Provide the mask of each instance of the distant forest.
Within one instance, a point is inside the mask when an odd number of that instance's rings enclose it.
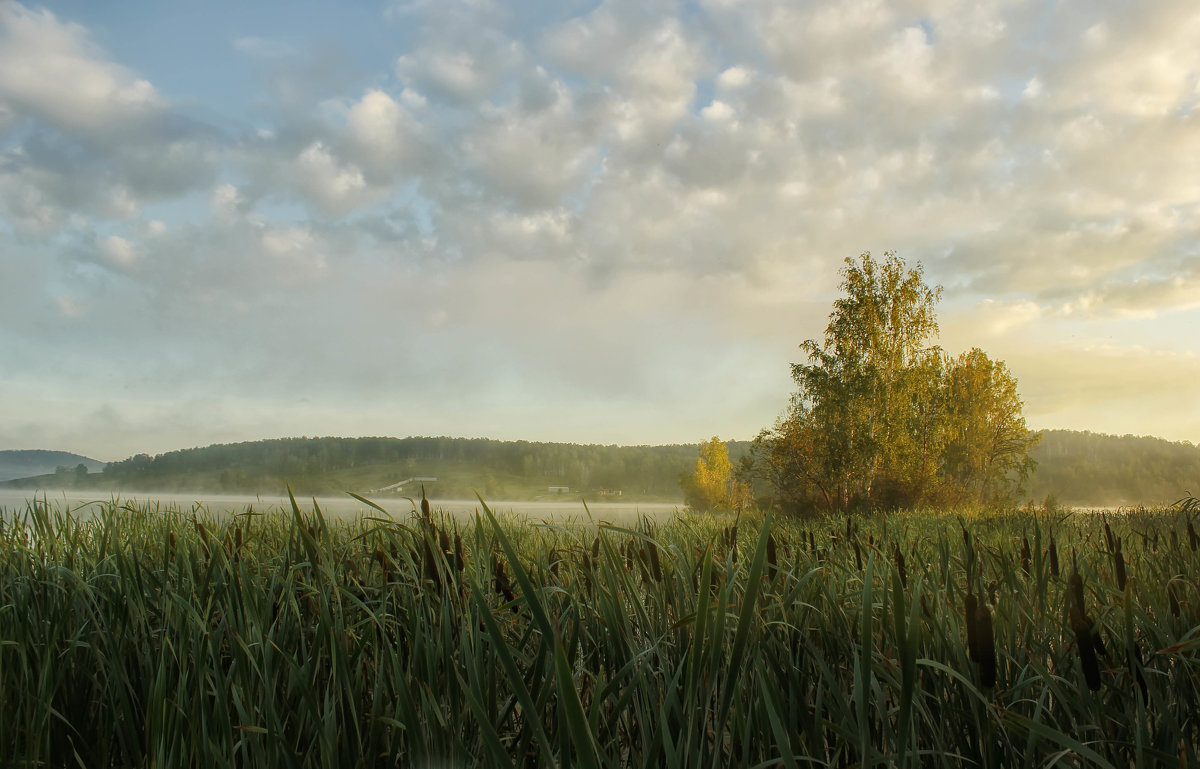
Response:
[[[282,494],[288,484],[301,496],[369,492],[411,477],[437,477],[425,486],[433,499],[470,498],[476,491],[492,499],[535,499],[561,492],[595,501],[604,499],[680,501],[680,479],[695,468],[699,444],[630,447],[435,437],[404,438],[288,438],[188,449],[151,456],[143,454],[107,465],[101,473],[42,476],[0,484],[27,488],[76,486],[115,491],[207,492]],[[1030,453],[1038,464],[1020,499],[1041,503],[1050,494],[1059,504],[1080,506],[1153,505],[1173,502],[1187,493],[1200,494],[1200,447],[1148,437],[1106,435],[1064,430],[1040,431],[1040,440]],[[727,443],[735,467],[751,447],[749,440]],[[419,494],[419,481],[399,490],[400,495]]]
[[[1082,506],[1159,504],[1177,501],[1187,493],[1200,495],[1200,447],[1186,442],[1172,442],[1158,438],[1127,435],[1117,436],[1066,430],[1040,431],[1040,441],[1029,453],[1038,463],[1025,496],[1039,502],[1050,493],[1061,503]]]
[[[278,494],[290,483],[295,492],[305,495],[372,491],[412,477],[436,477],[438,481],[424,483],[430,495],[445,498],[471,498],[476,491],[489,498],[530,499],[561,492],[595,498],[611,496],[674,501],[681,498],[680,476],[695,465],[697,445],[643,446],[630,447],[435,437],[383,438],[322,438],[278,439],[174,451],[152,457],[142,454],[105,467],[103,483],[140,490],[256,492]],[[420,482],[404,486],[402,494],[419,494]]]

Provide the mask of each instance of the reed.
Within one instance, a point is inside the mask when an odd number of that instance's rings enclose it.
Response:
[[[887,766],[972,765],[1178,765],[1181,745],[1191,761],[1200,738],[1200,608],[1193,598],[1200,558],[1183,540],[1190,511],[1070,517],[1048,522],[1012,513],[962,519],[962,541],[950,533],[956,518],[934,510],[879,518],[774,520],[750,511],[737,519],[691,514],[624,527],[597,522],[537,524],[484,511],[475,520],[451,519],[426,500],[395,516],[380,508],[353,520],[327,519],[316,506],[226,516],[113,502],[76,511],[40,501],[0,517],[0,745],[13,766],[347,766]],[[1067,580],[1055,580],[1059,547],[1076,552]]]

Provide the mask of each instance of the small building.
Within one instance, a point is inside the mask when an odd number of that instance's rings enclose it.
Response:
[[[548,486],[548,493],[558,494],[562,494],[569,493],[569,487],[565,486]]]

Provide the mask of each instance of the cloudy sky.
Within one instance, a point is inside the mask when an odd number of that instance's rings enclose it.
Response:
[[[753,437],[785,408],[800,341],[823,333],[844,257],[894,250],[943,288],[941,345],[954,353],[978,345],[1017,374],[1029,424],[1200,442],[1200,8],[1193,0],[616,1],[204,2],[66,0],[39,5],[0,0],[0,448],[60,448],[107,460],[198,445],[292,435],[443,435],[633,444]]]

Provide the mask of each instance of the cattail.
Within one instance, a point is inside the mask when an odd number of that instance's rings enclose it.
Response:
[[[168,550],[170,558],[174,558],[175,553],[176,549],[176,536],[173,530],[168,533]]]
[[[591,550],[591,555],[592,559],[598,559],[600,551],[601,543],[599,534],[594,539]]]
[[[1027,579],[1029,577],[1030,571],[1030,566],[1031,550],[1027,536],[1023,536],[1023,541],[1020,553],[1021,567]]]
[[[493,554],[493,584],[495,592],[503,597],[507,603],[514,601],[516,597],[512,589],[511,583],[506,571],[504,561],[499,558],[496,554]]]
[[[861,549],[857,540],[856,539],[853,541],[853,545],[856,559],[857,570],[861,571],[863,570],[863,566]]]
[[[904,556],[898,545],[894,545],[894,558],[900,580],[903,587],[907,588],[907,580],[906,565]]]
[[[1139,646],[1135,642],[1129,649],[1129,664],[1130,670],[1140,691],[1143,703],[1149,703],[1148,692],[1148,687],[1143,672],[1144,664]]]
[[[1125,588],[1127,579],[1126,566],[1122,550],[1122,543],[1120,537],[1115,540],[1115,550],[1113,554],[1115,575],[1118,588],[1123,591]]]
[[[421,498],[420,508],[422,517],[427,520],[430,518],[431,512],[430,504],[426,496],[426,492],[422,483],[421,490],[422,497]]]
[[[1190,548],[1194,553],[1200,546],[1200,538],[1198,536],[1191,520],[1189,519],[1187,523],[1187,528]]]
[[[992,618],[989,610],[985,604],[979,604],[977,608],[976,621],[976,638],[978,646],[978,662],[980,666],[980,681],[984,688],[993,688],[996,682],[997,672],[997,666],[994,642]]]
[[[1173,617],[1178,618],[1181,613],[1179,594],[1182,587],[1182,581],[1177,577],[1171,579],[1167,585],[1167,591],[1169,610]]]
[[[1074,634],[1086,683],[1090,691],[1098,691],[1101,684],[1100,672],[1095,643],[1097,635],[1093,631],[1093,623],[1082,611],[1072,608],[1072,627]]]
[[[979,639],[978,612],[979,605],[976,596],[971,592],[967,592],[964,601],[964,616],[967,633],[968,656],[971,661],[978,663],[982,655]]]
[[[1056,579],[1059,575],[1059,564],[1057,546],[1053,534],[1051,534],[1048,549],[1048,555],[1050,575]]]
[[[778,572],[777,559],[777,544],[772,534],[768,534],[767,543],[767,553],[766,551],[768,570],[768,579],[774,583]]]
[[[374,555],[375,559],[379,564],[381,568],[383,576],[383,582],[386,584],[390,582],[390,571],[389,564],[390,560],[385,552],[381,548],[376,548]]]
[[[661,583],[663,578],[661,565],[656,545],[648,545],[643,548],[648,556],[650,575],[655,583]]]
[[[464,570],[465,563],[462,538],[456,529],[454,536],[454,567],[456,571],[461,572]]]
[[[422,558],[423,574],[425,578],[433,582],[436,589],[440,589],[441,585],[440,574],[430,542],[432,534],[427,534],[422,539]]]
[[[1069,578],[1068,583],[1072,604],[1072,610],[1077,610],[1081,615],[1084,611],[1084,590],[1082,578],[1078,571],[1073,571]]]
[[[1114,538],[1110,527],[1105,516],[1103,526],[1106,543],[1110,553],[1115,549],[1114,542]]]

